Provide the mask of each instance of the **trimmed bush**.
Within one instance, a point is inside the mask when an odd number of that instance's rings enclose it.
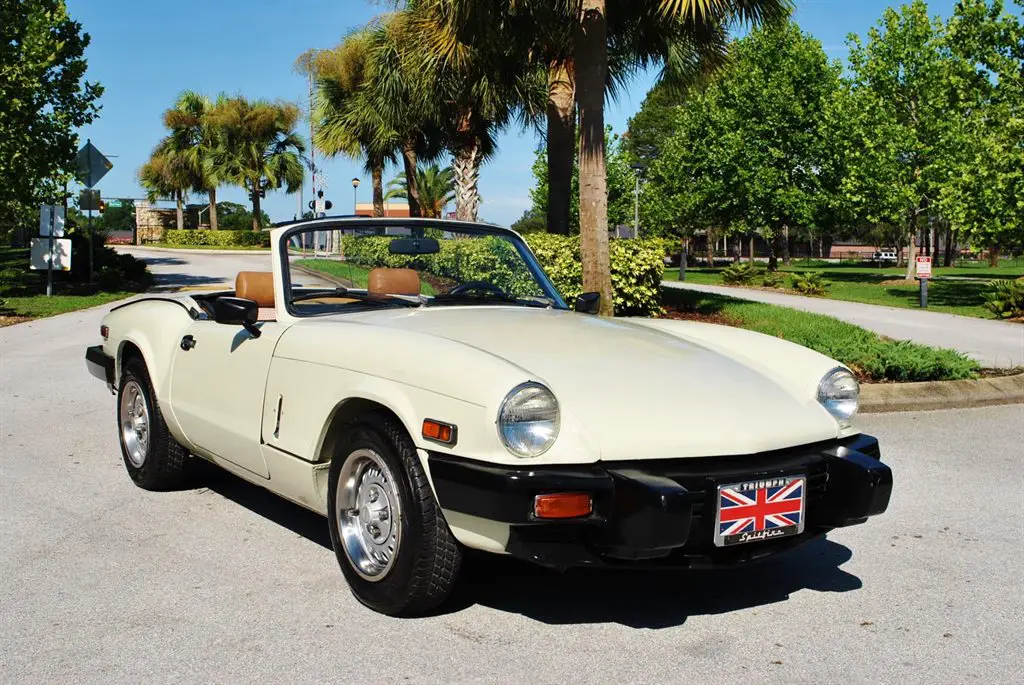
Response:
[[[511,243],[501,238],[492,237],[440,240],[441,251],[434,255],[399,255],[388,252],[391,237],[346,235],[342,239],[342,248],[346,261],[365,268],[384,267],[410,267],[442,279],[450,279],[455,282],[486,281],[515,296],[526,297],[542,295],[527,272],[520,256]],[[610,244],[611,271],[615,311],[617,315],[651,315],[661,313],[661,281],[664,269],[662,245],[660,241],[634,240],[612,240]],[[578,237],[535,233],[527,236],[527,241],[544,269],[568,303],[572,303],[582,291],[582,270]]]
[[[781,286],[783,281],[783,275],[778,272],[766,271],[761,274],[761,282],[764,287],[777,288]]]
[[[164,241],[169,244],[177,246],[213,246],[229,248],[234,247],[270,247],[270,233],[266,231],[238,230],[189,230],[167,229],[164,233]]]
[[[1007,280],[996,280],[991,282],[987,291],[981,294],[984,301],[983,306],[998,318],[1024,318],[1024,279],[1019,279],[1015,281]]]
[[[831,282],[823,279],[820,272],[804,272],[802,273],[794,273],[792,277],[792,287],[803,295],[814,296],[821,296],[825,295],[827,288],[831,287]]]
[[[664,241],[660,239],[622,239],[609,242],[615,315],[648,316],[662,313],[661,298],[661,282],[664,270]],[[582,291],[582,264],[579,247],[579,237],[548,234],[530,234],[526,239],[541,265],[570,305]]]
[[[722,272],[722,279],[724,283],[731,285],[746,285],[751,283],[757,275],[757,271],[752,263],[740,261],[733,264],[726,268]]]

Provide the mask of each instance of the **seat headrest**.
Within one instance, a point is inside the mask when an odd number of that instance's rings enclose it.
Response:
[[[241,271],[237,275],[235,283],[235,296],[241,298],[248,299],[256,302],[260,308],[273,308],[275,304],[273,277],[272,272]]]
[[[414,269],[400,268],[374,268],[369,272],[367,292],[371,296],[394,295],[418,295],[420,291],[420,279],[418,274]]]

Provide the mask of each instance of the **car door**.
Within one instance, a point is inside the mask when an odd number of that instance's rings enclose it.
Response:
[[[221,324],[211,320],[197,320],[190,325],[176,349],[171,371],[170,398],[173,412],[187,440],[200,450],[222,458],[263,477],[270,477],[261,451],[261,428],[265,388],[274,349],[286,326],[273,321],[257,323],[261,335],[255,338],[241,326]]]

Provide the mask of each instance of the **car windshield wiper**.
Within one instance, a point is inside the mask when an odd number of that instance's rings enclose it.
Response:
[[[294,295],[291,299],[293,303],[311,299],[330,297],[346,297],[359,300],[363,303],[379,305],[399,304],[403,306],[419,306],[420,302],[406,299],[402,296],[375,296],[371,297],[368,293],[350,290],[344,286],[339,286],[333,289],[326,289]]]

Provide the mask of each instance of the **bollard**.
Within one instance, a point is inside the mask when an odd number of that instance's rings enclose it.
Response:
[[[919,299],[921,308],[927,308],[928,290],[928,278],[919,278],[920,287],[919,285]]]

